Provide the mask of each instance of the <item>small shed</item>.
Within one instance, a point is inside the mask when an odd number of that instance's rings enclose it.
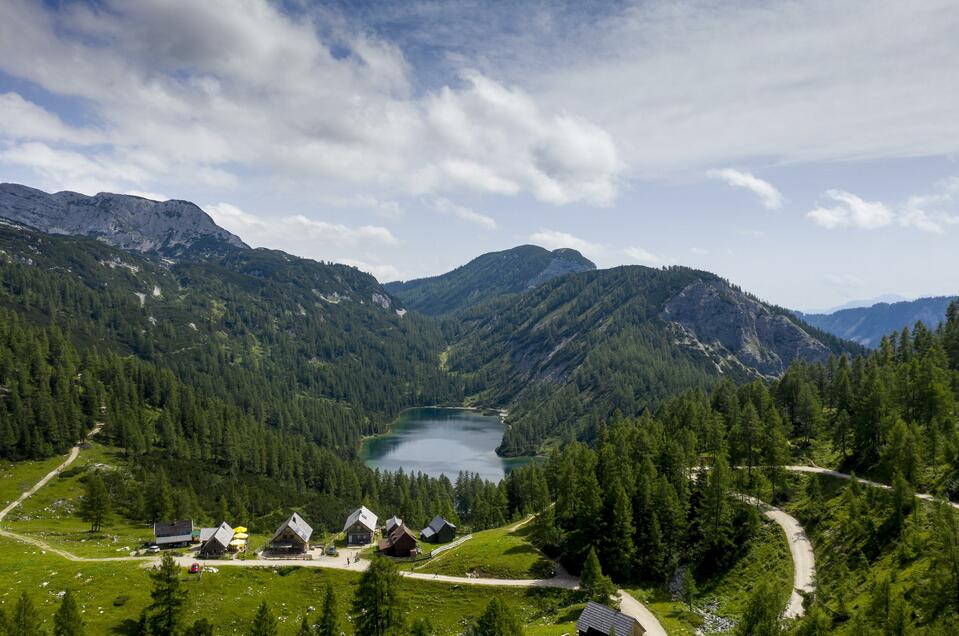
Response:
[[[227,523],[223,522],[201,546],[199,554],[204,557],[218,557],[223,555],[229,550],[231,541],[233,540],[234,532],[233,528]]]
[[[276,531],[269,544],[268,549],[273,552],[304,553],[309,550],[309,543],[312,533],[312,529],[297,513],[293,513]]]
[[[407,558],[418,552],[416,537],[406,526],[401,523],[400,525],[395,525],[392,532],[384,539],[379,542],[378,547],[379,551],[388,556]]]
[[[445,543],[453,540],[457,527],[438,514],[432,520],[428,526],[421,531],[420,536],[421,540],[433,543]]]
[[[193,520],[176,520],[169,522],[158,522],[154,524],[155,544],[161,548],[182,547],[188,546],[191,543],[193,535]]]
[[[345,522],[343,531],[346,536],[348,545],[365,545],[371,543],[377,527],[377,516],[364,506],[362,506],[350,514]]]
[[[576,627],[578,636],[609,636],[612,632],[617,636],[643,636],[646,632],[635,619],[609,607],[590,601],[583,610],[576,623]]]

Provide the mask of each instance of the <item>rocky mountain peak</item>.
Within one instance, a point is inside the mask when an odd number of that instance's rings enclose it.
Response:
[[[211,240],[240,248],[248,248],[238,237],[220,227],[199,207],[187,201],[171,200],[160,202],[136,196],[107,193],[102,193],[92,196],[66,191],[51,194],[21,185],[5,183],[0,185],[0,216],[48,233],[96,238],[125,250],[173,256],[201,241]]]

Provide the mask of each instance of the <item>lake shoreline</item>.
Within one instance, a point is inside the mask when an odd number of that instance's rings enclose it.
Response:
[[[392,472],[401,469],[409,473],[420,472],[436,478],[441,474],[453,480],[461,472],[477,473],[487,480],[498,482],[515,468],[537,460],[537,456],[504,457],[496,453],[506,429],[507,410],[470,406],[436,405],[403,409],[384,432],[362,437],[358,451],[358,458],[371,469]]]

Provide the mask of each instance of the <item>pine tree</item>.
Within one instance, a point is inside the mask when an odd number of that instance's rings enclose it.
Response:
[[[149,623],[154,636],[176,636],[180,632],[187,593],[182,589],[179,574],[179,568],[171,555],[165,553],[159,566],[149,574],[153,582],[153,589],[151,593],[152,602],[149,607],[150,619]]]
[[[31,598],[26,592],[22,592],[7,623],[9,624],[8,631],[11,635],[24,636],[40,636],[43,634],[41,618],[33,603]]]
[[[315,625],[316,633],[320,636],[339,636],[339,621],[337,609],[335,592],[333,587],[332,582],[328,581],[326,587],[321,616]]]
[[[776,590],[768,583],[762,580],[751,595],[741,621],[737,625],[734,633],[738,636],[777,636],[782,633],[780,622],[780,602]]]
[[[304,616],[302,620],[298,631],[297,632],[297,636],[313,636],[317,632],[312,628],[310,624],[307,616]]]
[[[385,558],[374,558],[370,566],[361,576],[352,605],[356,632],[373,636],[399,636],[403,633],[405,606],[400,594],[400,577],[396,564]]]
[[[522,622],[510,606],[498,597],[494,597],[489,603],[483,613],[477,620],[471,632],[471,636],[523,636],[524,630]]]
[[[691,566],[686,566],[684,569],[682,583],[682,591],[683,599],[691,611],[695,597],[698,595],[698,591]]]
[[[111,513],[111,506],[109,494],[99,471],[94,471],[85,479],[85,492],[80,502],[79,513],[81,518],[90,523],[92,532],[99,532],[102,525]]]
[[[54,628],[53,632],[54,636],[81,636],[84,632],[84,623],[80,611],[73,594],[70,590],[67,590],[62,599],[61,604],[54,617]]]
[[[425,617],[420,617],[414,621],[411,627],[410,636],[435,636],[435,629],[429,619]]]
[[[277,636],[278,632],[278,623],[275,617],[272,613],[266,601],[262,601],[257,610],[252,623],[250,632],[250,636]]]
[[[587,599],[612,607],[616,602],[611,598],[615,592],[615,587],[610,579],[603,574],[600,562],[594,548],[590,546],[580,577],[580,588],[586,595]]]

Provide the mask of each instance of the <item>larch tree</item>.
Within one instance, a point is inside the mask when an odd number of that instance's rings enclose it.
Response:
[[[326,587],[321,615],[315,626],[316,633],[320,636],[339,636],[339,620],[336,602],[336,597],[332,582],[328,581]]]
[[[180,633],[186,598],[186,591],[182,587],[179,576],[179,567],[171,555],[165,553],[159,566],[149,574],[154,584],[151,593],[152,602],[149,608],[149,622],[153,636],[175,636]]]
[[[68,589],[62,599],[59,607],[54,617],[54,628],[53,632],[54,636],[82,636],[84,633],[84,623],[78,605],[72,592]]]
[[[489,603],[483,613],[478,619],[470,632],[471,636],[523,636],[524,632],[523,623],[510,606],[498,597],[494,597]]]
[[[374,558],[369,568],[362,574],[352,605],[356,633],[372,636],[398,636],[404,633],[405,604],[400,592],[401,581],[397,566],[391,561],[385,558]]]
[[[111,505],[109,493],[99,471],[95,471],[86,477],[84,494],[80,502],[79,513],[82,519],[90,523],[92,532],[99,532],[102,526],[106,521],[111,512]]]
[[[277,620],[271,611],[266,601],[262,601],[257,610],[252,623],[250,632],[250,636],[277,636],[278,632],[278,624]]]

